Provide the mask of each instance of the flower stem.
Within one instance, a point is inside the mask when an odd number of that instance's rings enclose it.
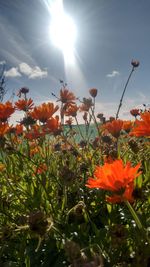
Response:
[[[120,108],[121,108],[124,95],[128,84],[132,74],[135,68],[133,67],[130,73],[124,88],[120,101],[116,115],[116,119],[118,119],[119,115]]]
[[[143,230],[143,227],[140,220],[139,219],[135,211],[131,205],[128,201],[125,201],[125,203],[127,206],[131,214],[134,219],[136,224],[139,229],[139,230]]]

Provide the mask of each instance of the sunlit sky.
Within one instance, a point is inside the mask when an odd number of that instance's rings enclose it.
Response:
[[[93,87],[98,89],[97,104],[96,112],[101,112],[107,116],[111,116],[115,115],[122,92],[124,86],[131,69],[131,60],[135,59],[140,61],[140,65],[133,74],[126,92],[122,108],[119,116],[124,119],[129,117],[129,110],[132,108],[141,107],[143,103],[149,105],[150,101],[150,17],[150,0],[63,0],[63,6],[64,10],[73,20],[76,26],[77,32],[77,36],[74,48],[74,63],[67,63],[61,50],[52,42],[50,34],[50,27],[52,20],[51,8],[55,1],[45,0],[0,0],[0,68],[5,63],[6,86],[8,90],[5,100],[9,99],[13,93],[17,93],[18,89],[24,86],[30,88],[30,96],[34,99],[35,103],[39,104],[45,101],[55,101],[51,93],[59,94],[60,86],[59,79],[64,80],[77,97],[89,97],[88,90]]]

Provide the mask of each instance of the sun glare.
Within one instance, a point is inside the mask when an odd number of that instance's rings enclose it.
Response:
[[[70,62],[72,62],[74,57],[74,53],[75,43],[77,35],[77,31],[76,26],[72,18],[64,12],[63,7],[62,1],[55,1],[51,9],[51,17],[50,34],[52,42],[55,46],[61,50],[64,56],[65,61]]]

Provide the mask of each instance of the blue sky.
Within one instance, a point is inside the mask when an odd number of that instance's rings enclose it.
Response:
[[[9,92],[5,99],[9,98],[13,92],[17,92],[19,88],[25,86],[30,88],[30,96],[34,99],[37,104],[46,101],[55,101],[50,92],[59,94],[60,87],[59,78],[68,83],[68,87],[79,97],[88,97],[88,90],[93,87],[98,89],[97,104],[97,112],[102,112],[107,116],[115,115],[124,85],[131,69],[131,60],[135,59],[140,61],[140,65],[133,74],[126,92],[124,102],[119,116],[124,119],[128,117],[130,108],[141,107],[142,103],[150,104],[150,61],[149,57],[150,53],[150,0],[64,0],[63,2],[65,11],[71,16],[76,24],[77,30],[77,38],[75,48],[76,65],[65,66],[62,52],[56,47],[52,43],[50,36],[51,15],[48,6],[53,2],[48,0],[0,0],[0,68],[5,61],[6,65],[6,73],[7,81],[6,85]]]

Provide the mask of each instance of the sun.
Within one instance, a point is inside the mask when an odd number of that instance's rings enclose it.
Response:
[[[62,1],[56,1],[55,4],[51,10],[51,17],[50,34],[51,40],[54,45],[59,49],[61,50],[64,56],[64,59],[68,61],[72,61],[74,53],[76,40],[77,36],[77,29],[75,23],[71,17],[67,14],[64,12],[62,3],[60,2]]]

